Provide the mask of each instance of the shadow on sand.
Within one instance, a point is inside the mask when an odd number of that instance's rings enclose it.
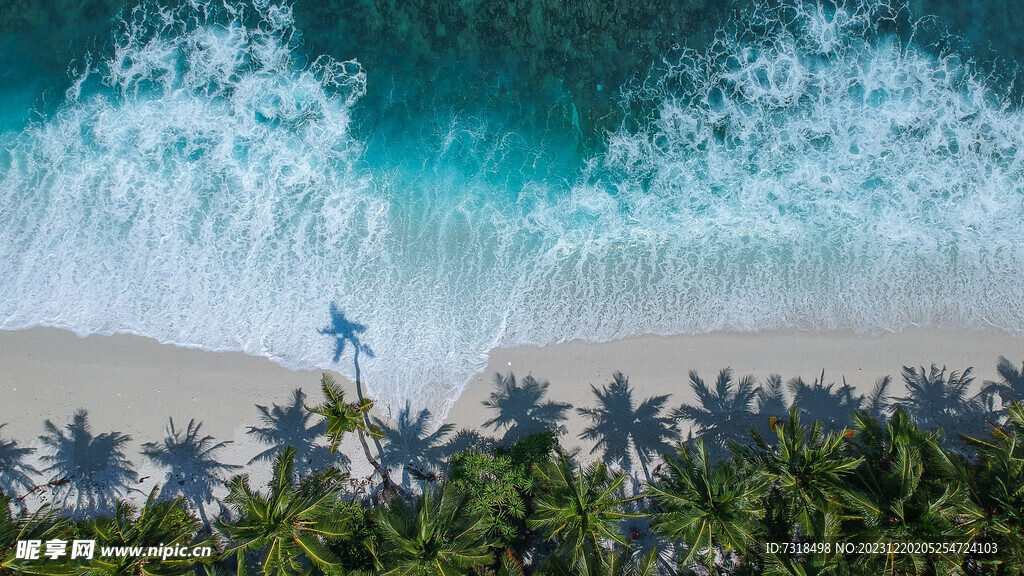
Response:
[[[263,427],[249,426],[247,433],[269,448],[253,457],[249,463],[273,461],[284,448],[290,446],[296,449],[295,462],[295,472],[302,477],[335,463],[347,467],[350,459],[340,453],[333,457],[328,452],[327,448],[317,443],[318,439],[326,433],[324,423],[314,419],[314,415],[305,408],[305,393],[300,389],[295,389],[292,393],[291,402],[286,405],[273,404],[269,407],[256,405]]]
[[[381,420],[374,418],[374,422],[382,430],[384,451],[381,463],[387,469],[402,469],[402,486],[411,487],[413,479],[424,482],[436,479],[437,473],[445,457],[447,444],[441,444],[444,439],[454,428],[454,424],[444,424],[432,433],[428,433],[432,418],[429,410],[423,409],[413,416],[409,402],[399,413],[393,427]]]
[[[633,398],[633,391],[626,376],[620,372],[615,372],[611,383],[599,389],[592,385],[592,390],[598,400],[598,406],[594,408],[577,408],[578,412],[592,423],[580,435],[581,439],[595,441],[591,454],[601,451],[606,465],[621,467],[630,477],[634,477],[633,470],[634,456],[638,460],[646,480],[651,481],[650,464],[662,455],[672,450],[672,444],[678,436],[678,430],[673,419],[662,414],[669,395],[646,398],[637,405]]]
[[[54,503],[60,505],[73,517],[94,516],[112,512],[117,499],[126,496],[130,489],[130,484],[137,481],[137,476],[125,454],[124,449],[131,437],[116,431],[93,436],[88,421],[87,410],[79,409],[74,415],[72,421],[62,429],[48,420],[43,424],[47,433],[39,437],[40,441],[51,452],[42,456],[42,461],[48,464],[42,473],[49,474]]]
[[[682,405],[672,413],[672,417],[691,422],[694,427],[689,437],[696,435],[703,438],[713,458],[718,459],[730,456],[729,446],[734,443],[744,445],[750,438],[750,431],[754,430],[763,437],[773,437],[772,422],[784,420],[788,416],[790,408],[796,407],[811,420],[820,420],[826,432],[842,430],[849,425],[851,411],[864,410],[873,416],[882,416],[888,408],[887,391],[891,381],[888,377],[880,379],[868,395],[856,395],[853,388],[845,383],[837,388],[835,384],[824,384],[824,372],[809,384],[801,378],[793,378],[784,384],[781,375],[770,375],[761,386],[751,374],[735,380],[731,369],[727,368],[720,371],[712,387],[693,371],[689,373],[690,386],[697,398],[695,403]]]
[[[182,497],[195,508],[205,528],[210,529],[210,522],[203,507],[207,504],[216,502],[213,492],[224,484],[225,476],[241,468],[237,465],[221,463],[216,458],[216,453],[232,442],[216,442],[212,435],[200,436],[201,423],[190,420],[184,431],[176,428],[173,419],[169,419],[164,440],[160,443],[151,442],[143,445],[142,454],[155,464],[168,470],[158,496],[162,501]]]
[[[497,411],[497,415],[483,424],[498,430],[506,430],[500,444],[508,446],[527,436],[551,430],[557,435],[565,434],[564,422],[572,406],[569,404],[543,400],[547,393],[549,382],[539,381],[529,374],[518,383],[513,373],[507,375],[495,374],[494,383],[495,389],[483,403],[487,407]]]
[[[19,447],[18,442],[14,440],[5,440],[0,437],[0,492],[8,495],[27,492],[34,487],[33,477],[39,475],[39,471],[23,460],[35,452],[35,448],[27,447]],[[6,424],[0,424],[1,431]]]

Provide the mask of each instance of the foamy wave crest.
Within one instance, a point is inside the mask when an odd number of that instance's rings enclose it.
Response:
[[[303,63],[288,8],[259,2],[209,11],[196,4],[170,10],[147,3],[126,16],[106,57],[87,60],[56,116],[17,135],[0,159],[0,329],[52,324],[82,333],[132,332],[187,346],[241,350],[296,368],[335,368],[351,375],[352,346],[336,364],[334,342],[323,334],[332,304],[365,328],[360,340],[375,352],[360,357],[371,395],[394,409],[407,401],[443,411],[484,363],[491,347],[581,339],[600,341],[637,334],[792,328],[875,332],[915,325],[998,328],[1024,333],[1024,244],[1020,240],[1024,119],[1019,108],[953,54],[934,55],[883,30],[903,16],[884,6],[822,10],[809,4],[755,13],[723,32],[708,53],[685,52],[639,89],[626,92],[625,107],[638,111],[568,183],[542,167],[552,157],[532,138],[501,127],[483,111],[440,110],[417,126],[381,132],[413,135],[406,141],[359,142],[350,130],[373,70],[325,58]]]
[[[1009,97],[994,90],[955,54],[933,55],[886,32],[903,26],[912,35],[915,25],[899,10],[883,6],[825,9],[808,3],[752,14],[721,33],[707,53],[686,52],[666,65],[666,72],[627,94],[626,106],[656,111],[610,136],[607,153],[595,160],[550,221],[561,248],[512,310],[510,341],[579,337],[601,340],[642,332],[669,333],[787,328],[895,331],[907,326],[996,327],[1015,333],[1024,332],[1024,246],[1019,235],[1024,211],[1024,116]],[[554,292],[544,307],[528,305]]]
[[[113,47],[101,60],[87,59],[55,117],[20,134],[5,153],[0,191],[0,292],[0,328],[13,329],[43,324],[64,327],[80,334],[132,332],[183,345],[215,350],[232,349],[265,356],[292,367],[330,366],[332,344],[315,331],[329,323],[328,304],[353,305],[360,257],[376,250],[376,237],[384,232],[389,203],[373,193],[368,172],[358,167],[364,147],[349,134],[352,104],[365,92],[366,74],[356,62],[338,62],[324,57],[304,66],[294,55],[291,11],[273,4],[209,8],[188,3],[174,10],[152,2],[132,10],[118,24]]]

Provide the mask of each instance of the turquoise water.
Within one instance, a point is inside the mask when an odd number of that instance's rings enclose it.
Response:
[[[999,2],[959,14],[927,6],[789,4],[771,10],[659,2],[629,9],[588,2],[569,9],[542,2],[357,3],[284,6],[262,0],[247,4],[89,3],[77,17],[55,18],[56,6],[7,20],[0,171],[0,329],[59,326],[81,334],[130,332],[186,346],[260,354],[292,368],[348,368],[351,355],[334,364],[334,342],[323,335],[333,304],[366,329],[360,338],[374,353],[360,358],[372,395],[387,402],[446,406],[484,365],[489,348],[580,339],[600,342],[632,335],[787,329],[892,332],[911,326],[988,327],[1024,334],[1024,186],[1024,119],[1013,74],[1020,8]],[[40,45],[37,38],[48,29],[56,40]]]

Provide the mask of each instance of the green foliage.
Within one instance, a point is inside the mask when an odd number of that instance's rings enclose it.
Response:
[[[569,565],[577,569],[586,564],[587,558],[602,551],[607,544],[627,545],[618,525],[623,520],[637,515],[624,512],[626,502],[631,501],[623,495],[624,474],[611,475],[603,463],[597,462],[584,468],[576,467],[562,451],[555,458],[534,466],[535,512],[527,521],[529,528],[542,531],[547,540],[557,543],[556,553]]]
[[[488,533],[507,546],[518,538],[527,512],[526,497],[533,482],[521,466],[517,466],[509,456],[494,455],[466,452],[454,456],[450,465],[449,482],[453,487],[467,495],[468,499],[467,509],[472,513],[479,514],[483,517]]]
[[[680,564],[686,565],[701,560],[709,571],[715,569],[716,547],[729,551],[745,552],[759,540],[759,526],[757,519],[763,515],[763,509],[760,501],[766,490],[769,477],[758,468],[743,466],[736,460],[725,460],[710,464],[708,449],[700,438],[691,447],[680,443],[676,455],[669,457],[660,475],[649,487],[649,493],[659,508],[653,513],[652,530],[665,537],[685,543],[688,549]]]
[[[511,546],[523,535],[533,481],[531,473],[534,464],[545,461],[558,446],[558,440],[552,431],[526,436],[510,447],[500,447],[491,454],[476,452],[463,452],[452,457],[447,482],[467,496],[469,512],[482,515],[489,534],[506,547]]]
[[[302,573],[308,564],[327,570],[340,566],[341,560],[327,546],[328,539],[345,538],[348,534],[343,508],[339,507],[337,499],[344,476],[338,469],[330,468],[296,482],[294,478],[294,448],[286,447],[276,458],[268,494],[251,489],[246,475],[237,476],[229,482],[230,493],[227,499],[237,517],[234,521],[218,520],[218,528],[231,542],[224,554],[237,556],[239,573],[243,573],[250,554],[257,554],[264,576],[291,576]]]
[[[657,563],[656,550],[652,549],[648,553],[639,554],[629,547],[620,547],[615,550],[606,550],[588,554],[582,561],[575,565],[568,565],[563,558],[555,557],[546,565],[545,576],[653,576],[657,573]]]
[[[67,519],[61,517],[58,510],[46,504],[32,513],[23,510],[16,515],[11,509],[12,499],[5,495],[0,495],[0,505],[3,509],[0,515],[0,574],[15,572],[27,574],[50,575],[68,574],[72,571],[67,562],[42,557],[38,560],[16,559],[16,541],[34,540],[68,539],[70,532],[70,526]]]
[[[307,410],[325,418],[326,424],[326,435],[330,442],[330,453],[334,454],[346,434],[360,430],[366,431],[376,438],[382,437],[382,433],[377,427],[367,426],[365,415],[373,408],[373,402],[366,398],[360,403],[345,403],[345,392],[330,375],[322,374],[321,388],[325,398],[324,402],[312,408],[306,406]]]
[[[835,542],[842,536],[841,525],[847,478],[861,463],[860,459],[849,456],[847,430],[824,435],[821,422],[816,420],[810,427],[801,424],[799,408],[790,409],[789,420],[775,424],[776,441],[772,444],[755,431],[751,434],[753,446],[737,449],[738,456],[762,468],[773,484],[763,501],[766,512],[765,541],[800,541],[812,543]],[[821,573],[844,562],[844,556],[833,550],[796,555],[784,550],[765,554],[768,573],[793,574],[800,570]],[[800,531],[794,535],[793,526]]]
[[[169,547],[180,546],[213,546],[216,542],[211,538],[199,541],[197,535],[201,522],[190,514],[183,498],[160,502],[156,501],[158,490],[154,489],[140,510],[125,502],[117,502],[112,516],[102,516],[83,526],[85,533],[96,540],[96,546],[133,547],[146,548],[161,545]],[[133,576],[139,574],[150,576],[174,576],[188,574],[197,560],[193,558],[170,557],[166,559],[130,555],[107,557],[98,554],[86,562],[80,573],[92,576]]]
[[[229,482],[228,511],[215,524],[227,539],[224,562],[195,564],[193,560],[98,556],[91,560],[17,560],[17,540],[97,539],[97,546],[217,545],[216,536],[197,542],[201,525],[180,499],[158,502],[156,488],[141,508],[117,501],[110,515],[71,520],[49,505],[27,512],[14,500],[0,495],[0,575],[169,576],[189,573],[223,576],[228,565],[242,574],[254,568],[264,576],[444,575],[515,576],[539,575],[642,576],[655,573],[658,559],[642,521],[629,522],[630,538],[623,531],[624,520],[647,517],[651,532],[670,540],[682,573],[782,576],[941,575],[1024,575],[1024,406],[1007,400],[1001,412],[1006,420],[983,433],[961,439],[967,451],[942,448],[942,429],[923,429],[904,408],[885,418],[864,410],[851,414],[852,429],[828,433],[821,421],[806,422],[807,406],[789,411],[788,420],[770,419],[771,435],[752,431],[749,442],[732,444],[732,458],[715,461],[702,437],[678,446],[655,471],[642,497],[625,497],[625,474],[613,473],[601,462],[581,468],[560,448],[554,430],[527,435],[513,445],[456,454],[440,483],[426,483],[422,497],[388,497],[401,492],[382,490],[365,503],[342,500],[345,476],[334,467],[297,479],[294,448],[283,448],[276,458],[268,490],[254,491],[244,475]],[[995,553],[922,552],[912,548],[900,554],[768,551],[766,542],[853,544],[972,543],[999,547]],[[336,385],[325,377],[326,404],[313,410],[336,423],[335,434],[365,430],[364,406],[347,404]],[[957,377],[915,371],[940,399]],[[1016,378],[1015,367],[1001,358],[1001,374],[1007,383]],[[83,508],[74,493],[66,492],[71,518]],[[186,436],[200,446],[214,447],[189,426]],[[40,487],[28,491],[37,498]]]
[[[534,465],[546,460],[559,449],[559,443],[556,435],[553,431],[549,430],[526,436],[509,447],[498,447],[495,451],[497,455],[507,455],[515,465],[523,467],[526,473],[530,472]]]
[[[946,457],[938,445],[938,433],[921,431],[904,410],[898,409],[885,423],[861,413],[853,415],[856,438],[852,444],[854,454],[863,459],[845,492],[854,516],[848,534],[858,541],[872,543],[901,543],[959,541],[960,532],[957,528],[965,498],[960,484],[944,477]],[[955,573],[963,558],[958,554],[946,553],[934,554],[909,553],[897,555],[864,554],[852,559],[864,570],[946,574]]]
[[[374,560],[370,550],[381,543],[381,537],[375,522],[373,509],[365,507],[356,502],[340,501],[335,504],[332,512],[340,521],[342,534],[331,537],[327,540],[330,548],[339,559],[339,566],[330,571],[334,573],[348,574],[359,571],[371,572],[374,568]]]
[[[383,542],[371,548],[377,564],[377,571],[384,575],[451,576],[468,574],[474,569],[489,565],[493,560],[492,546],[496,543],[488,535],[488,528],[481,515],[470,512],[467,497],[452,486],[427,485],[422,496],[418,498],[415,506],[397,498],[386,508],[378,508],[376,520]]]
[[[776,436],[774,444],[770,444],[756,431],[752,433],[753,449],[741,450],[740,455],[760,464],[778,489],[775,493],[781,495],[788,518],[812,541],[822,542],[835,537],[837,525],[834,521],[842,502],[845,479],[862,461],[847,454],[847,430],[824,435],[821,422],[816,420],[810,427],[801,424],[799,409],[795,407],[790,410],[788,421],[778,423],[775,427]]]
[[[952,478],[963,485],[969,501],[964,507],[965,517],[961,519],[960,527],[970,541],[996,543],[1002,552],[998,555],[980,555],[971,561],[980,566],[985,573],[997,573],[1001,570],[1008,572],[1015,566],[1019,570],[1024,570],[1024,406],[1016,402],[1009,404],[1006,426],[995,427],[988,438],[966,438],[968,444],[974,447],[978,457],[972,463],[948,454],[948,469]]]

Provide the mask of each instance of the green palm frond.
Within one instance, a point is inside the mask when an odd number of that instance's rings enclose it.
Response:
[[[449,576],[469,574],[471,570],[490,564],[494,560],[493,541],[487,534],[487,527],[481,515],[469,513],[466,496],[448,486],[428,485],[415,505],[396,499],[391,506],[378,511],[376,523],[387,546],[371,548],[381,574],[394,576],[409,574],[424,576]]]
[[[341,560],[326,546],[328,539],[346,537],[348,533],[337,499],[343,482],[347,476],[335,468],[330,468],[296,482],[294,476],[295,449],[287,446],[274,461],[273,474],[267,494],[251,489],[247,476],[238,476],[230,480],[228,502],[237,518],[233,521],[218,520],[218,528],[230,541],[225,552],[226,556],[237,555],[240,572],[244,568],[250,553],[259,553],[262,560],[262,573],[266,576],[294,576],[313,566],[326,570],[338,567]]]
[[[335,453],[346,434],[360,430],[367,430],[366,419],[365,415],[373,408],[373,400],[366,399],[358,403],[346,403],[344,391],[331,375],[324,373],[321,380],[321,389],[325,397],[325,401],[314,407],[305,407],[309,412],[325,417],[326,427],[326,435],[330,443],[329,450],[331,454]]]
[[[31,513],[23,509],[16,515],[11,510],[11,498],[0,494],[0,560],[0,573],[11,573],[34,574],[42,576],[55,576],[73,573],[77,567],[63,560],[53,560],[43,557],[37,560],[17,559],[16,548],[17,541],[61,539],[69,540],[71,526],[67,519],[61,517],[58,509],[48,505],[43,505]]]
[[[661,474],[649,487],[649,494],[660,507],[653,515],[652,530],[667,538],[684,543],[689,550],[681,563],[688,564],[700,560],[709,568],[714,564],[716,547],[729,551],[745,552],[756,540],[761,529],[757,521],[765,513],[759,501],[769,486],[767,476],[743,468],[734,460],[726,460],[711,464],[707,447],[699,438],[691,447],[680,443],[676,455],[669,458]]]
[[[633,499],[625,497],[623,489],[625,474],[611,475],[604,463],[596,462],[584,468],[575,467],[563,451],[556,458],[534,466],[536,496],[534,502],[535,511],[527,520],[528,527],[542,532],[546,539],[557,544],[557,553],[567,559],[570,564],[576,564],[587,555],[601,550],[606,543],[626,546],[625,540],[619,529],[619,523],[624,519],[638,517],[624,511],[624,504]]]

